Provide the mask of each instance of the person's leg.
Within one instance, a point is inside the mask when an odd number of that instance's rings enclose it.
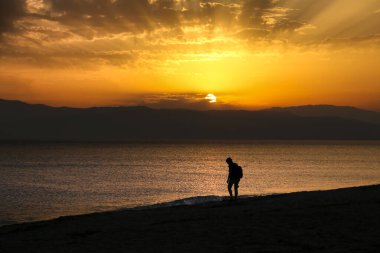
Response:
[[[228,190],[230,197],[231,200],[233,198],[232,191],[232,185],[233,185],[231,181],[228,183]]]
[[[238,195],[239,181],[236,181],[234,184],[235,198],[236,201],[238,197]]]

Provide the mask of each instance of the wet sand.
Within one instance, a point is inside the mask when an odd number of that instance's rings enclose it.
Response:
[[[380,185],[326,191],[304,192],[242,199],[232,204],[227,201],[189,206],[166,207],[151,209],[134,209],[59,218],[55,220],[7,226],[0,228],[0,252],[50,252],[54,253],[63,252],[380,252]]]

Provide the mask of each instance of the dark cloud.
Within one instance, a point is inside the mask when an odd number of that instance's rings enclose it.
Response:
[[[220,101],[216,103],[210,103],[205,98],[207,94],[189,93],[182,93],[178,94],[156,94],[144,95],[141,101],[135,101],[132,103],[153,108],[162,109],[184,109],[203,110],[226,109],[233,109],[232,105],[227,104]]]
[[[271,14],[280,1],[273,0],[217,0],[213,1],[207,0],[184,0],[180,1],[168,0],[158,0],[154,1],[142,0],[43,0],[45,7],[44,12],[31,14],[26,11],[25,0],[0,0],[1,7],[0,32],[10,32],[14,26],[15,21],[26,16],[54,21],[67,27],[74,33],[90,39],[97,35],[115,34],[125,32],[136,34],[148,31],[153,31],[163,27],[179,31],[182,25],[193,24],[219,26],[225,28],[238,24],[243,29],[260,29],[268,31],[277,31],[283,29],[289,30],[295,27],[296,21],[279,22],[275,29],[273,24],[269,24],[265,17]],[[23,30],[28,30],[28,26],[22,26]]]
[[[291,18],[291,14],[293,17],[300,10],[288,9],[286,3],[290,1],[268,0],[245,0],[242,8],[242,12],[239,19],[244,29],[238,33],[239,36],[244,38],[261,37],[269,37],[274,36],[278,33],[287,32],[293,32],[306,24],[295,18]]]
[[[271,31],[267,29],[263,28],[246,28],[241,30],[236,33],[236,36],[243,39],[248,39],[260,37],[259,38],[265,37],[269,35]]]
[[[281,32],[285,31],[288,32],[292,32],[299,28],[303,27],[306,24],[301,22],[300,22],[287,19],[288,18],[285,18],[280,20],[273,26],[273,30],[271,30],[275,33],[277,32]]]
[[[243,25],[245,26],[257,28],[262,28],[266,26],[266,22],[264,18],[265,14],[269,13],[271,9],[275,7],[276,5],[276,1],[272,0],[246,0],[243,5],[242,8],[242,12],[239,18]]]
[[[138,53],[133,51],[112,51],[88,50],[81,48],[69,48],[62,47],[61,51],[43,52],[19,51],[9,47],[2,49],[0,46],[0,51],[2,55],[2,61],[6,60],[10,62],[16,59],[24,64],[29,64],[38,67],[61,68],[69,68],[75,66],[76,68],[97,69],[100,65],[105,64],[113,66],[119,66],[119,67],[127,65],[132,66],[138,57]]]
[[[234,23],[239,12],[239,5],[231,4],[239,1],[194,1],[198,4],[190,5],[184,4],[184,10],[180,12],[181,15],[185,21],[191,21],[197,24],[209,24],[214,26],[218,25],[223,26],[228,25]]]
[[[25,0],[0,0],[0,35],[5,32],[9,32],[14,30],[15,29],[14,22],[25,15]]]
[[[234,22],[236,16],[238,12],[238,5],[234,5],[238,0],[222,1],[214,1],[196,0],[179,2],[172,0],[159,0],[151,2],[144,0],[90,0],[86,1],[68,0],[50,0],[49,4],[51,7],[50,18],[66,25],[77,28],[74,31],[83,35],[86,34],[88,38],[96,32],[109,33],[129,32],[136,33],[147,31],[151,31],[162,27],[175,29],[183,25],[183,22],[192,22],[195,24],[214,24],[225,25]]]
[[[79,28],[73,30],[84,34],[91,35],[95,32],[106,33],[110,33],[131,32],[136,33],[153,30],[163,26],[174,27],[179,24],[178,16],[174,7],[174,0],[160,0],[151,4],[146,0],[90,0],[86,1],[70,0],[50,0],[49,5],[51,7],[50,18],[61,23],[69,26]]]

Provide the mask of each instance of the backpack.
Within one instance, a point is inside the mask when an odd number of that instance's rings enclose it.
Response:
[[[237,166],[237,175],[239,179],[243,178],[243,170],[241,166]]]

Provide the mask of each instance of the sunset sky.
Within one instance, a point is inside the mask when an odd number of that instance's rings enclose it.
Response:
[[[21,100],[32,103],[42,103],[57,106],[87,107],[91,106],[146,105],[160,108],[182,108],[207,109],[237,108],[252,109],[291,105],[318,104],[348,105],[380,111],[380,0],[0,0],[0,98]],[[209,94],[213,94],[218,98],[214,104],[204,98]]]

